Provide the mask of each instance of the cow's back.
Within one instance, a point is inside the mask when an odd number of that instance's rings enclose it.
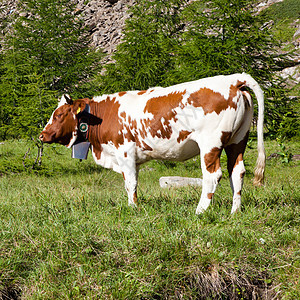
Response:
[[[200,153],[197,143],[200,139],[213,140],[219,139],[222,132],[234,132],[239,125],[237,119],[242,120],[246,107],[241,92],[238,88],[238,75],[231,76],[219,76],[176,85],[165,88],[151,88],[145,91],[139,91],[123,92],[104,96],[94,99],[95,107],[91,106],[94,113],[100,116],[103,121],[94,131],[99,140],[98,153],[99,158],[101,146],[113,148],[107,151],[112,152],[125,144],[132,143],[136,145],[137,160],[141,162],[151,159],[186,160]]]

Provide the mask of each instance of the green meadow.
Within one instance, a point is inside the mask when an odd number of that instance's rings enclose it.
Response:
[[[265,186],[257,188],[252,185],[254,165],[256,160],[256,142],[249,141],[245,159],[247,173],[245,179],[241,212],[231,216],[231,193],[226,166],[226,156],[221,157],[223,176],[211,205],[203,215],[195,216],[195,210],[200,197],[201,187],[188,187],[176,189],[161,189],[158,182],[161,176],[180,176],[201,177],[198,157],[183,163],[153,161],[141,166],[138,189],[139,203],[138,209],[128,207],[122,176],[110,170],[101,168],[93,162],[90,153],[88,160],[80,162],[70,158],[72,151],[61,146],[48,146],[44,149],[42,166],[31,168],[36,154],[34,149],[27,151],[31,144],[22,141],[5,141],[0,148],[0,299],[279,299],[300,299],[299,272],[300,268],[299,205],[299,161],[293,160],[287,163],[290,154],[297,154],[299,148],[296,143],[288,142],[283,152],[275,140],[266,142],[267,162]]]

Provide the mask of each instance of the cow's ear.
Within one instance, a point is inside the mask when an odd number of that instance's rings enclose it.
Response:
[[[73,100],[72,99],[68,94],[64,94],[59,101],[58,107],[59,106],[63,106],[61,105],[67,104],[71,105],[73,104]]]
[[[72,105],[73,104],[73,100],[72,99],[68,94],[65,94],[61,97],[64,97],[67,104]]]
[[[75,101],[74,104],[73,108],[73,112],[77,115],[78,114],[84,110],[86,106],[86,103],[83,101]]]

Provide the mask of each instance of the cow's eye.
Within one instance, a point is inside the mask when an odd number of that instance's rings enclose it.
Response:
[[[59,114],[54,115],[53,119],[56,120],[56,119],[60,119],[63,114],[61,113]]]

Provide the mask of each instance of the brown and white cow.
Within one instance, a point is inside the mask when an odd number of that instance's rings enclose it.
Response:
[[[263,139],[263,126],[264,104],[263,92],[256,81],[247,73],[224,76],[218,76],[180,84],[165,88],[157,87],[142,91],[131,91],[99,96],[92,99],[81,99],[73,101],[67,96],[63,96],[40,136],[41,141],[48,143],[59,143],[69,147],[73,145],[78,136],[80,117],[85,108],[89,107],[89,115],[87,139],[91,144],[92,155],[96,163],[106,168],[111,168],[123,175],[128,196],[129,205],[137,205],[137,192],[138,170],[141,164],[152,159],[183,161],[200,154],[203,177],[201,198],[196,210],[197,215],[206,210],[210,203],[222,174],[220,164],[220,155],[224,148],[228,159],[227,164],[233,196],[232,214],[240,208],[243,179],[245,172],[243,158],[253,114],[253,104],[250,94],[245,88],[249,87],[254,93],[258,103],[258,121],[257,125],[258,145],[258,156],[254,184],[259,185],[263,182],[265,163],[265,155]]]

